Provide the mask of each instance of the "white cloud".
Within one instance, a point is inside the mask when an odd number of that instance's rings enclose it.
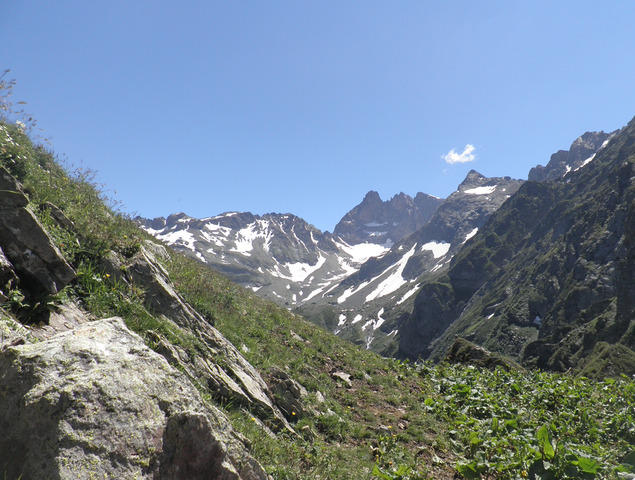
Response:
[[[454,149],[450,150],[447,154],[442,156],[446,163],[450,164],[461,163],[466,163],[475,160],[474,152],[475,148],[472,144],[467,144],[464,149],[461,153],[457,153]]]

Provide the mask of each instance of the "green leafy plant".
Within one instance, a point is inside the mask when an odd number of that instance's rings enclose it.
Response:
[[[449,366],[423,367],[426,377],[436,383],[440,397],[436,403],[430,397],[422,401],[425,407],[451,422],[451,445],[460,458],[456,465],[457,472],[465,478],[477,478],[491,476],[498,478],[525,477],[531,473],[543,478],[577,478],[618,471],[623,468],[619,464],[619,458],[627,453],[632,446],[635,427],[633,395],[635,386],[632,380],[625,378],[597,382],[586,378],[541,372],[521,372]],[[621,426],[617,427],[616,418]]]

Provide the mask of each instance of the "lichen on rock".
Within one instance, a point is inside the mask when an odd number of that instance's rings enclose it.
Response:
[[[263,480],[267,478],[261,467],[248,453],[239,434],[234,432],[228,419],[221,411],[203,401],[194,386],[161,356],[146,347],[139,336],[129,331],[121,319],[112,318],[86,323],[41,342],[10,347],[0,353],[0,456],[0,470],[10,478],[35,479],[52,478],[67,479],[116,478],[170,479],[179,478],[198,479],[209,478]]]

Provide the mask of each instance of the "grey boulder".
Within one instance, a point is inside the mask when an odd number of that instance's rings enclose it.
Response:
[[[111,318],[87,323],[38,343],[9,347],[0,353],[0,470],[7,478],[38,479],[84,479],[101,478],[134,479],[223,479],[266,480],[266,474],[246,450],[242,437],[233,430],[229,421],[221,411],[203,401],[195,387],[160,355],[147,348],[140,337],[128,330],[120,318]]]

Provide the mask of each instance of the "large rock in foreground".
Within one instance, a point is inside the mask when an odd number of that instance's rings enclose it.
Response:
[[[90,479],[94,478],[141,479],[224,479],[265,480],[267,476],[257,462],[248,454],[240,437],[222,412],[203,402],[198,392],[186,378],[167,363],[165,359],[145,346],[141,338],[128,330],[120,318],[113,318],[88,323],[39,343],[11,347],[0,353],[0,468],[5,478],[38,479]]]

